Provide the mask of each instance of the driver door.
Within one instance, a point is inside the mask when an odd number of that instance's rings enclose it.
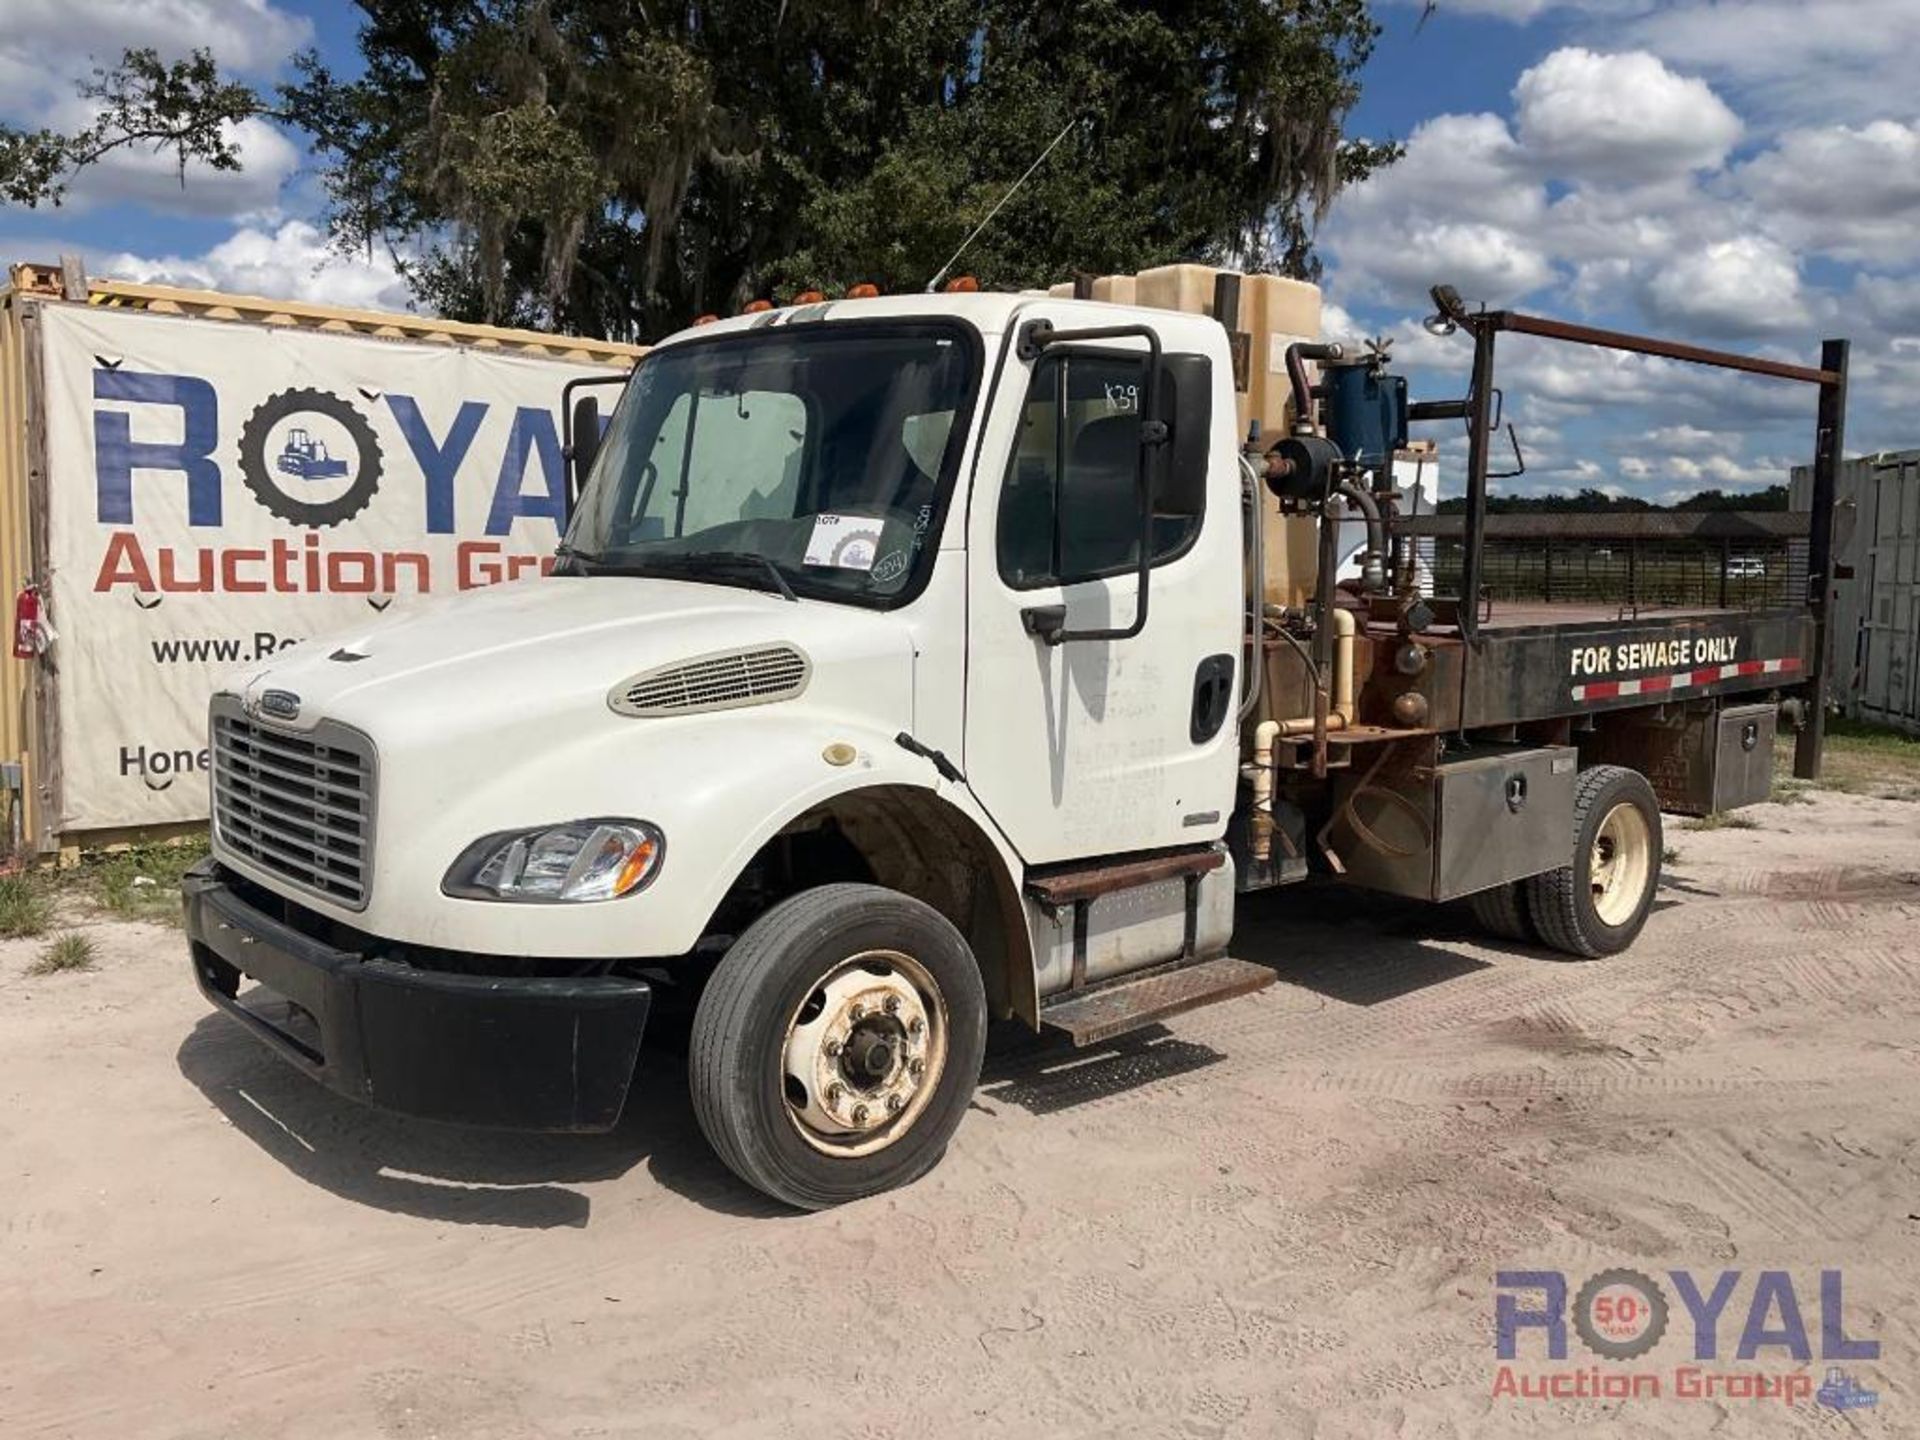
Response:
[[[1188,845],[1220,838],[1234,799],[1238,728],[1232,715],[1216,718],[1222,685],[1228,710],[1238,692],[1242,571],[1233,407],[1216,405],[1184,423],[1205,427],[1205,444],[1167,444],[1167,458],[1197,455],[1204,472],[1169,485],[1156,480],[1148,623],[1127,639],[1048,640],[1031,632],[1033,612],[1064,605],[1067,631],[1128,629],[1139,608],[1137,478],[1148,350],[1143,339],[1049,344],[1029,361],[1009,353],[987,423],[982,459],[968,517],[969,629],[965,769],[973,791],[1029,865]],[[1182,353],[1186,382],[1212,394],[1212,377],[1231,372],[1223,334],[1212,348],[1198,319],[1172,316],[1160,337],[1167,358]],[[1043,317],[1061,331],[1113,323],[1098,312],[1041,303],[1018,312],[1016,326]]]

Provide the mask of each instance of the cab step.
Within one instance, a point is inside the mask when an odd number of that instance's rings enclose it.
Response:
[[[1083,989],[1064,992],[1043,1003],[1040,1013],[1043,1027],[1068,1033],[1074,1045],[1081,1048],[1211,1003],[1252,993],[1274,982],[1274,970],[1226,956],[1177,965]]]

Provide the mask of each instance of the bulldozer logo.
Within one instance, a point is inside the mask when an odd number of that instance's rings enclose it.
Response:
[[[364,511],[376,493],[383,468],[379,442],[369,422],[351,403],[329,392],[300,387],[272,395],[252,412],[241,432],[239,449],[240,469],[245,486],[262,506],[279,518],[299,527],[316,528],[337,525]]]

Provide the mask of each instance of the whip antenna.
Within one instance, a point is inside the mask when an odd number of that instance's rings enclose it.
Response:
[[[1067,123],[1028,168],[1001,197],[979,224],[967,236],[946,263],[927,284],[924,293],[934,293],[966,250],[993,220],[1004,206],[1035,172],[1074,127],[1080,123],[1078,116]]]

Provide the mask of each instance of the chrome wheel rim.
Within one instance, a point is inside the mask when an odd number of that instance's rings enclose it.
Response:
[[[862,952],[833,967],[804,997],[787,1025],[782,1055],[782,1094],[787,1116],[804,1141],[817,1150],[837,1156],[867,1155],[888,1147],[908,1131],[934,1095],[946,1061],[949,1025],[944,997],[929,972],[913,958],[896,950]]]
[[[1610,808],[1597,830],[1593,844],[1589,877],[1594,909],[1601,921],[1612,928],[1628,923],[1639,906],[1650,882],[1653,866],[1651,826],[1642,811],[1632,803],[1623,801]]]

